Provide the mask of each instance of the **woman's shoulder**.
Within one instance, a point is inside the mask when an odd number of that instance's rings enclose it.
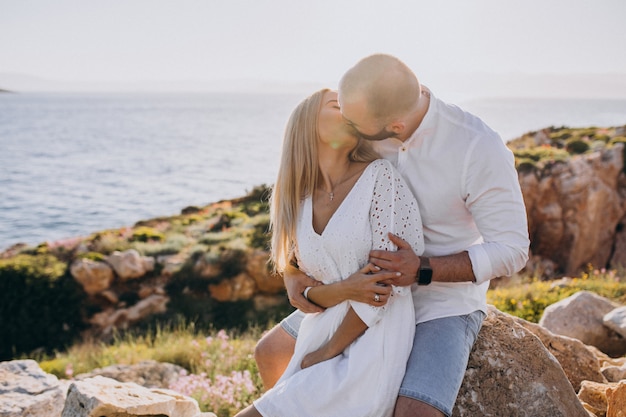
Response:
[[[387,169],[394,169],[392,163],[389,161],[385,159],[381,158],[377,159],[376,159],[369,163],[368,169],[369,168],[374,170]]]
[[[387,173],[395,177],[396,173],[395,168],[391,162],[385,159],[377,159],[373,161],[369,164],[367,168],[374,176],[378,176],[383,175]]]

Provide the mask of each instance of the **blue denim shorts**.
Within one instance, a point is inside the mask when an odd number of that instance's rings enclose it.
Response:
[[[406,373],[400,389],[399,395],[424,402],[438,409],[450,417],[465,374],[470,352],[486,315],[481,311],[476,311],[471,314],[435,319],[417,325],[412,352],[408,361]],[[304,314],[297,310],[289,316],[282,320],[280,324],[282,328],[295,338]]]

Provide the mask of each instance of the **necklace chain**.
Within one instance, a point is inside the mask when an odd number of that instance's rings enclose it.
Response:
[[[351,174],[346,177],[341,179],[338,183],[334,185],[333,189],[329,192],[321,188],[322,190],[323,191],[329,195],[329,200],[333,202],[335,195],[334,190],[341,185],[346,182],[355,175],[359,172],[358,169],[357,171]]]

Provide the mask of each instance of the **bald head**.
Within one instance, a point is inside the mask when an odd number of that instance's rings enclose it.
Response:
[[[342,105],[352,103],[361,103],[367,109],[369,116],[382,123],[387,123],[395,118],[404,116],[415,108],[420,96],[421,88],[417,78],[410,68],[397,58],[389,55],[381,54],[375,54],[362,59],[357,64],[347,71],[340,81],[339,89]]]

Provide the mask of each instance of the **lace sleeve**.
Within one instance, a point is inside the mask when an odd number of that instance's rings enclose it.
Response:
[[[370,211],[370,221],[373,249],[396,250],[396,246],[388,239],[388,233],[390,232],[400,237],[409,243],[417,255],[421,255],[424,250],[424,242],[422,224],[417,202],[404,180],[389,161],[381,160],[376,171],[376,178]],[[386,307],[374,307],[364,303],[353,302],[352,306],[363,321],[370,326],[380,319]],[[409,296],[411,292],[411,287],[393,287],[394,294],[400,296]]]
[[[424,250],[424,240],[421,219],[417,202],[404,180],[391,164],[387,162],[382,165],[378,172],[370,213],[373,241],[373,249],[396,250],[395,245],[387,238],[388,232],[398,235],[409,243],[417,255],[421,255]]]

